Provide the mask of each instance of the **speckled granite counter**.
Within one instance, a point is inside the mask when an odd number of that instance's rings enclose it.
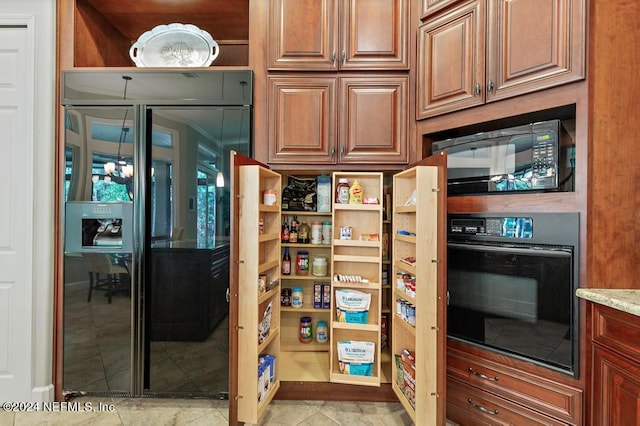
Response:
[[[576,291],[576,295],[581,298],[589,301],[603,305],[628,313],[638,316],[640,316],[640,290],[630,289],[599,289],[593,288],[591,289],[581,288]]]

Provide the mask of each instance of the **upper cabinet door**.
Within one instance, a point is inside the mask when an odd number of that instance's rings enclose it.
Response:
[[[268,81],[269,99],[268,103],[269,119],[269,162],[273,164],[336,164],[336,120],[337,78],[333,75],[298,75],[292,76],[269,76]]]
[[[408,27],[409,13],[408,0],[270,0],[269,6],[268,69],[273,70],[316,70],[320,71],[346,69],[408,69]]]
[[[487,87],[487,101],[497,100],[582,79],[585,75],[585,0],[493,0],[488,2]]]
[[[339,115],[338,147],[338,163],[373,164],[406,164],[408,160],[408,130],[409,84],[407,76],[369,78],[355,77],[340,77],[339,107],[344,113]]]
[[[269,0],[269,34],[267,39],[268,45],[268,69],[325,70],[338,70],[338,34],[339,22],[337,0]]]
[[[484,0],[468,1],[451,12],[439,16],[419,26],[417,92],[417,118],[420,119],[485,103],[484,102],[485,45],[484,25],[486,10]]]
[[[409,7],[408,0],[341,0],[342,10],[340,40],[341,49],[340,54],[340,69],[408,69],[408,49]]]

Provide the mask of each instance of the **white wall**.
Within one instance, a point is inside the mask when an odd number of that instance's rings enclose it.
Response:
[[[0,63],[22,63],[16,73],[6,67],[0,71],[0,115],[4,114],[4,127],[12,132],[0,137],[0,148],[4,173],[0,173],[0,226],[0,337],[0,401],[51,401],[54,395],[52,381],[53,327],[53,280],[55,149],[55,0],[0,0],[0,25],[26,25],[25,29],[0,31]],[[25,40],[17,50],[12,47],[13,39]]]

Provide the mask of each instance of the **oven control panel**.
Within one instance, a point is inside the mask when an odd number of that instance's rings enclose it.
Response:
[[[486,236],[508,238],[512,238],[529,239],[533,238],[533,219],[530,217],[485,217],[481,218],[449,218],[449,235]]]

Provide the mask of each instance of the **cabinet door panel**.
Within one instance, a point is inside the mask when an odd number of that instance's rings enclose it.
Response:
[[[484,2],[474,1],[467,3],[442,17],[429,22],[419,27],[418,58],[417,120],[448,112],[482,104],[484,100],[484,92],[483,88],[485,63],[484,29],[485,11]]]
[[[640,381],[640,367],[636,364],[629,362],[624,358],[614,354],[607,350],[595,345],[594,350],[594,367],[593,424],[611,425],[634,424],[639,424],[640,420]]]
[[[340,104],[347,113],[341,115],[339,143],[339,163],[371,163],[406,164],[408,160],[407,148],[408,118],[408,77],[390,77],[388,78],[341,78],[341,99]]]
[[[341,69],[408,69],[408,29],[409,13],[408,0],[343,0],[341,39]]]
[[[488,25],[487,72],[487,101],[492,101],[554,86],[584,78],[584,39],[584,0],[522,0],[515,2],[509,0],[489,1]]]
[[[338,65],[337,51],[338,35],[338,15],[337,0],[270,0],[269,9],[268,64],[269,69],[295,69],[336,70]]]
[[[421,0],[422,12],[422,17],[423,19],[430,15],[431,15],[461,0]]]
[[[336,77],[318,77],[306,76],[304,77],[269,77],[269,138],[270,142],[269,159],[270,163],[319,164],[335,164],[336,102]]]

